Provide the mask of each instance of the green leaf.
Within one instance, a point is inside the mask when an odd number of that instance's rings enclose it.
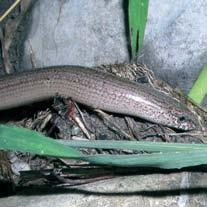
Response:
[[[69,141],[62,143],[59,141],[46,137],[37,132],[26,129],[13,126],[8,126],[0,125],[0,149],[26,152],[30,152],[35,154],[47,156],[71,158],[86,161],[94,164],[127,167],[154,167],[172,169],[194,166],[203,164],[207,164],[207,144],[183,144],[169,143],[147,142],[125,141],[114,141],[110,140],[106,141]],[[88,156],[71,147],[82,148],[93,148],[116,149],[127,149],[152,152],[153,153],[147,153],[131,155],[110,155],[104,154]]]
[[[131,141],[127,141],[107,140],[85,141],[79,140],[77,141],[69,140],[56,140],[60,143],[62,143],[68,146],[78,148],[87,148],[108,149],[114,149],[135,150],[139,151],[156,152],[161,152],[165,153],[174,152],[178,152],[202,150],[207,150],[207,145],[203,144],[194,144],[174,143],[153,142]]]
[[[29,152],[35,154],[47,156],[61,157],[76,158],[81,156],[81,153],[77,150],[74,149],[70,147],[56,142],[55,140],[48,138],[41,134],[37,132],[27,129],[14,126],[10,126],[0,125],[0,149],[5,150],[12,150],[24,152]]]
[[[152,152],[161,152],[159,153],[144,154],[130,155],[102,155],[90,156],[82,157],[83,160],[88,161],[94,164],[99,164],[116,166],[123,167],[154,167],[168,169],[179,169],[184,167],[195,166],[203,164],[207,164],[207,144],[194,144],[172,143],[150,142],[126,141],[115,141],[111,140],[103,141],[105,140],[89,141],[65,141],[59,141],[69,146],[73,147],[86,148],[111,149],[117,149],[134,150]]]
[[[100,164],[113,166],[126,167],[153,167],[167,169],[179,169],[184,167],[195,166],[205,164],[207,164],[207,150],[202,150],[204,151],[194,151],[184,152],[164,153],[142,154],[143,155],[137,154],[139,155],[102,155],[83,157],[84,160],[90,162],[94,164]]]
[[[148,0],[129,0],[128,10],[129,22],[130,40],[131,49],[132,57],[134,57],[135,56],[137,52],[139,52],[143,44],[144,39],[145,25],[146,27],[148,8]]]
[[[202,102],[207,94],[207,64],[205,65],[204,66],[197,79],[189,93],[188,96],[191,100],[199,105],[201,105]]]

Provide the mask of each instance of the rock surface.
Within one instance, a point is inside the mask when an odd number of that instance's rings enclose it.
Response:
[[[174,1],[168,0],[164,1],[154,0],[149,3],[149,13],[147,26],[143,51],[139,60],[147,64],[155,73],[175,87],[179,87],[187,94],[192,86],[192,85],[203,65],[207,63],[207,52],[206,48],[207,42],[207,29],[206,31],[207,14],[206,10],[207,6],[207,2],[202,0],[184,0],[180,1],[178,0]]]
[[[164,174],[140,175],[116,178],[111,180],[103,181],[66,190],[52,192],[51,189],[39,190],[41,189],[33,190],[27,190],[19,192],[19,195],[14,196],[7,198],[1,198],[0,206],[3,207],[19,206],[24,207],[42,207],[59,206],[63,207],[70,206],[80,206],[78,207],[86,206],[90,207],[103,206],[109,207],[114,206],[132,207],[136,206],[149,207],[167,206],[172,207],[181,207],[206,206],[207,202],[204,194],[207,188],[207,182],[206,178],[198,174],[194,174],[194,182],[191,184],[192,176],[188,173],[184,172],[182,173],[173,173],[168,175]]]
[[[51,65],[65,65],[63,64],[90,66],[120,62],[129,61],[128,48],[128,41],[126,37],[126,2],[118,0],[101,0],[87,3],[83,0],[78,1],[74,0],[69,1],[57,0],[51,1],[43,0],[36,3],[32,13],[32,20],[29,33],[25,42],[25,50],[21,68],[31,68],[31,52],[32,52],[36,68]],[[185,0],[181,1],[177,0],[173,1],[169,0],[164,1],[154,0],[149,3],[148,21],[146,28],[144,45],[138,60],[144,63],[154,71],[155,73],[175,87],[179,87],[187,94],[202,67],[206,63],[207,55],[206,47],[207,43],[207,34],[206,30],[207,14],[206,12],[207,2],[203,0]]]

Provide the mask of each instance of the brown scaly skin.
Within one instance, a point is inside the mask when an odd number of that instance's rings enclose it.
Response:
[[[145,85],[129,81],[110,74],[98,71],[93,69],[77,66],[56,66],[52,67],[44,68],[6,76],[0,78],[0,110],[7,109],[46,99],[54,96],[58,94],[64,97],[71,98],[75,101],[96,109],[100,109],[111,112],[129,115],[142,118],[149,121],[182,130],[191,130],[195,129],[197,123],[195,117],[186,106],[163,93]]]

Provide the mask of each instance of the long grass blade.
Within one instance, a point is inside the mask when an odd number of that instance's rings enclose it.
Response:
[[[204,66],[197,79],[189,93],[188,96],[191,100],[199,105],[203,104],[202,103],[202,102],[207,94],[207,64],[205,65]]]
[[[143,44],[144,39],[145,25],[146,27],[148,8],[148,0],[129,0],[128,11],[129,22],[130,40],[131,49],[132,57],[134,57],[140,50]]]
[[[167,153],[155,153],[151,154],[133,155],[100,155],[84,157],[82,159],[86,161],[88,161],[94,164],[98,164],[114,166],[125,167],[153,167],[167,169],[178,169],[191,166],[196,166],[200,165],[207,164],[207,150],[202,151],[181,152]]]
[[[195,144],[172,144],[166,143],[146,142],[124,141],[69,141],[65,143],[61,143],[56,140],[47,137],[37,132],[30,130],[13,126],[0,125],[0,149],[6,150],[10,150],[34,153],[34,154],[47,156],[71,158],[86,161],[94,164],[127,167],[154,167],[172,169],[194,166],[203,164],[207,164],[207,145]],[[128,155],[111,155],[107,154],[91,155],[91,156],[82,154],[81,152],[73,148],[85,148],[120,149],[131,149],[141,151],[148,151],[148,153]]]
[[[207,150],[207,145],[205,144],[194,144],[174,143],[153,142],[131,141],[125,141],[105,140],[87,141],[77,140],[79,141],[67,140],[56,140],[60,143],[62,143],[68,146],[78,148],[87,148],[108,149],[114,149],[135,150],[139,151],[156,152],[164,152],[162,153],[175,152],[193,151],[200,150]]]
[[[35,154],[47,156],[61,157],[76,158],[81,156],[81,153],[77,150],[74,149],[70,147],[56,142],[55,140],[48,138],[41,134],[24,128],[19,127],[11,126],[0,125],[0,149],[5,150],[11,150],[25,152],[29,152]]]

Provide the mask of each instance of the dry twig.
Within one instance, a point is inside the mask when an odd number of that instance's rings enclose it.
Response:
[[[0,16],[0,24],[12,11],[21,1],[22,0],[17,0],[2,14],[4,15]]]
[[[104,120],[108,127],[115,131],[119,134],[129,139],[130,140],[135,140],[135,138],[131,136],[127,133],[120,128],[122,127],[120,127],[115,123],[110,120],[111,118],[110,116],[101,110],[97,109],[95,111],[99,114],[102,119]]]

